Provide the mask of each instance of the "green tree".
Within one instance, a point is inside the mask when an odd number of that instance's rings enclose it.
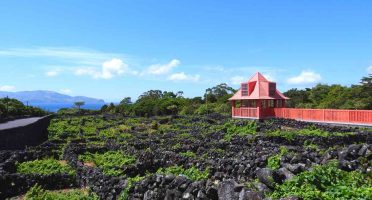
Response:
[[[310,100],[309,99],[309,92],[312,90],[309,88],[307,88],[303,90],[299,90],[296,88],[294,88],[282,93],[286,96],[290,98],[291,99],[287,101],[286,105],[291,108],[302,107],[306,106],[307,107],[312,107],[312,104]]]
[[[330,90],[330,86],[329,86],[325,84],[317,84],[315,87],[310,90],[309,98],[312,102],[317,108],[322,108],[318,106],[322,103],[322,102],[327,96]]]
[[[319,101],[318,108],[341,108],[345,102],[345,101],[347,98],[347,88],[340,85],[331,85],[330,87],[329,85],[328,93]]]
[[[206,89],[204,96],[205,101],[208,103],[212,103],[216,102],[223,103],[227,102],[228,98],[229,98],[237,91],[232,88],[225,83],[222,83],[218,85],[211,88]]]
[[[125,97],[122,101],[121,99],[120,105],[127,105],[132,104],[131,97]]]
[[[79,102],[74,102],[75,107],[80,111],[81,107],[85,105],[85,102],[81,101],[77,101]]]

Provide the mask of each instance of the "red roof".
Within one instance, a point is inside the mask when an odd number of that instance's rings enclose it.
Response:
[[[247,88],[251,88],[249,94],[243,96],[242,93],[241,88],[228,100],[234,100],[253,99],[289,99],[289,98],[283,95],[280,91],[275,88],[275,92],[271,95],[269,95],[269,91],[270,87],[276,87],[277,86],[272,86],[276,83],[274,82],[268,81],[261,73],[257,72],[254,76],[249,79],[248,82],[242,83],[243,84],[248,84]]]

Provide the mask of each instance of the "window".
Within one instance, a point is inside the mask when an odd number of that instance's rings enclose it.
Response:
[[[266,108],[266,100],[261,100],[261,102],[262,108]]]
[[[276,83],[269,83],[269,96],[274,96],[276,91]]]
[[[282,100],[277,100],[276,103],[277,103],[276,107],[278,108],[282,107]]]
[[[251,107],[256,107],[256,100],[252,100],[250,101],[251,103]]]
[[[243,83],[242,85],[241,83],[241,92],[242,94],[240,95],[244,96],[248,96],[248,84],[247,83]]]
[[[274,100],[269,100],[268,103],[268,107],[273,108],[274,106]]]

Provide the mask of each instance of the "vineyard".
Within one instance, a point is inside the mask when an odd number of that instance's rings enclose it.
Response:
[[[41,145],[17,151],[0,151],[0,199],[121,199],[248,199],[372,199],[372,130],[368,128],[321,125],[284,119],[275,119],[260,121],[240,120],[217,114],[205,115],[151,117],[151,118],[124,117],[120,115],[108,114],[84,116],[55,116],[49,127],[49,140]]]

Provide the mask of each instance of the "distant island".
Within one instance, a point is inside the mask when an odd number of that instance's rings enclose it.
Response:
[[[91,109],[99,109],[106,104],[104,100],[98,99],[82,96],[71,96],[52,91],[38,90],[36,91],[28,91],[12,92],[8,92],[0,91],[0,98],[8,97],[16,99],[22,102],[27,105],[38,107],[48,111],[55,112],[62,108],[70,108],[74,106],[74,102],[82,101],[86,103],[82,108]]]

